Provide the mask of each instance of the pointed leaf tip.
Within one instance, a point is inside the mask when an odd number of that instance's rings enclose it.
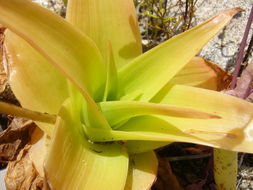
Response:
[[[240,12],[245,11],[245,10],[239,7],[235,7],[237,8],[233,8],[223,11],[223,13],[225,16],[230,15],[228,16],[233,16]]]
[[[199,25],[174,37],[159,45],[133,60],[133,61],[124,67],[119,71],[119,84],[120,82],[122,96],[133,93],[135,91],[141,89],[144,95],[139,99],[144,101],[148,101],[174,77],[190,60],[194,56],[198,53],[205,44],[220,30],[228,23],[234,14],[235,14],[242,9],[236,8],[232,9],[226,10],[216,15]]]

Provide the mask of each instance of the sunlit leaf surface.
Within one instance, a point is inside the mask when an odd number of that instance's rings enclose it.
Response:
[[[96,43],[104,57],[106,57],[108,46],[108,41],[111,43],[116,64],[118,68],[120,68],[131,60],[136,57],[142,53],[141,46],[141,40],[139,32],[139,27],[137,21],[134,5],[132,0],[84,0],[68,0],[67,16],[67,20],[79,28],[89,36]]]
[[[60,112],[60,117],[49,150],[46,160],[45,165],[46,176],[49,184],[51,186],[56,190],[78,190],[83,189],[102,190],[106,189],[119,190],[123,190],[127,176],[128,166],[128,156],[126,152],[120,144],[113,144],[101,145],[88,142],[82,131],[82,127],[71,115],[68,103],[67,102]]]
[[[190,61],[192,57],[196,55],[200,50],[219,30],[225,26],[234,14],[238,12],[238,9],[230,9],[219,14],[215,16],[203,23],[183,33],[176,36],[161,44],[140,56],[124,67],[119,71],[119,76],[120,86],[122,87],[121,91],[122,95],[129,94],[141,89],[143,94],[140,99],[147,101],[151,99],[160,89],[166,85],[169,80],[173,78],[176,74],[181,69]]]
[[[156,178],[158,163],[155,153],[151,151],[152,152],[147,152],[140,154],[134,155],[130,157],[130,163],[127,181],[126,180],[126,185],[124,190],[143,190],[150,189],[154,182]]]

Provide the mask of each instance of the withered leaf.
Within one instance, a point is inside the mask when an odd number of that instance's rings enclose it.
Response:
[[[6,29],[0,26],[0,93],[3,92],[7,83],[8,78],[8,74],[7,70],[4,66],[4,62],[3,59],[4,61],[3,54],[4,48],[3,44],[4,38],[4,30]]]
[[[6,173],[5,180],[7,190],[45,190],[47,189],[43,178],[39,175],[34,166],[33,162],[30,157],[29,154],[30,145],[26,145],[24,149],[21,150],[16,160],[11,162],[9,162]]]
[[[205,63],[216,73],[217,77],[217,91],[219,91],[223,90],[228,89],[229,86],[231,82],[232,78],[233,77],[224,70],[216,64],[211,62],[207,60],[205,60]]]
[[[157,190],[169,190],[167,189],[176,190],[183,190],[183,189],[179,183],[176,176],[173,173],[169,162],[164,158],[159,158],[159,166],[158,171],[157,180],[153,186],[152,189]]]
[[[10,161],[15,160],[18,153],[30,140],[30,137],[32,132],[36,126],[32,121],[28,121],[21,118],[14,118],[12,122],[6,130],[0,133],[0,163],[2,166],[6,165],[8,161]]]

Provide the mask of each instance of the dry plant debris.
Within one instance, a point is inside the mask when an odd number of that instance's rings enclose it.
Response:
[[[8,77],[6,69],[5,70],[4,64],[0,64],[0,93],[3,92],[7,83]],[[0,26],[0,63],[3,63],[3,53],[4,49],[3,47],[4,31],[5,29]]]
[[[0,163],[2,167],[6,166],[8,162],[8,161],[12,161],[15,160],[19,152],[30,140],[31,133],[34,129],[35,128],[35,124],[33,122],[29,121],[19,118],[14,118],[10,125],[9,126],[6,130],[0,133]]]
[[[12,190],[45,190],[44,179],[40,177],[34,166],[32,161],[29,156],[29,153],[30,145],[26,145],[24,149],[20,151],[20,152],[16,160],[9,163],[8,165],[7,172],[5,178],[6,188]]]
[[[167,160],[163,158],[159,158],[159,165],[157,179],[156,183],[153,185],[152,190],[167,190],[168,188],[178,190],[183,190],[183,189],[179,183],[176,177],[172,171],[170,164]]]
[[[192,25],[194,20],[194,16],[196,8],[196,4],[198,0],[190,0],[182,1],[184,0],[172,1],[164,0],[160,1],[154,0],[134,0],[135,4],[138,15],[138,19],[140,23],[141,34],[143,41],[144,49],[149,49],[174,36],[189,29]]]

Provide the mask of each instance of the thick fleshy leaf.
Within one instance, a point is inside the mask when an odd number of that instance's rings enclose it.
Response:
[[[214,165],[214,175],[215,183],[217,187],[217,190],[233,190],[238,188],[236,188],[237,184],[237,180],[238,160],[238,154],[239,153],[226,150],[218,149],[214,149],[213,153]]]
[[[198,57],[194,57],[188,62],[186,66],[181,70],[169,81],[168,85],[173,84],[179,84],[198,87],[213,90],[222,90],[228,87],[228,86],[231,81],[232,76],[228,74],[217,65],[214,64],[202,58]]]
[[[134,101],[106,101],[108,102],[103,102],[99,103],[101,109],[107,120],[110,124],[112,127],[129,119],[137,116],[146,115],[162,115],[176,117],[191,118],[206,119],[219,118],[218,116],[213,114],[202,112],[197,111],[195,110],[182,107],[167,105],[169,104],[158,104],[142,102]]]
[[[38,128],[36,128],[32,134],[31,136],[31,140],[29,144],[31,146],[29,150],[29,155],[37,171],[41,177],[46,177],[43,175],[45,175],[43,166],[44,164],[44,160],[46,156],[48,148],[48,144],[49,139],[47,139],[47,135],[42,131]]]
[[[106,189],[115,190],[123,190],[127,176],[128,166],[128,156],[121,144],[108,144],[104,145],[100,144],[93,144],[88,142],[82,131],[82,126],[75,120],[72,117],[68,106],[64,106],[61,110],[59,114],[61,118],[59,118],[57,127],[52,140],[45,164],[45,169],[47,181],[52,188],[56,190],[85,190],[89,189],[96,190],[102,190]]]
[[[97,47],[90,39],[59,16],[44,8],[36,4],[29,1],[11,0],[0,0],[0,23],[19,35],[49,60],[69,78],[77,87],[83,91],[87,91],[97,100],[102,99],[105,81],[105,66],[102,62],[102,57]]]
[[[156,116],[139,116],[131,119],[119,128],[120,129],[114,130],[103,129],[97,128],[85,127],[85,131],[90,140],[97,142],[121,141],[129,140],[150,141],[158,141],[163,142],[161,141],[172,142],[194,142],[199,143],[201,142],[206,145],[210,145],[206,141],[180,130],[175,126],[171,125],[166,119],[168,117]],[[146,150],[150,152],[150,149]]]
[[[87,104],[87,110],[94,118],[98,118],[99,126],[103,128],[111,128],[108,124],[90,95],[93,95],[96,100],[102,99],[104,90],[105,76],[105,66],[102,62],[102,58],[95,44],[90,39],[60,17],[41,7],[29,1],[22,1],[16,0],[4,1],[0,0],[0,20],[3,24],[26,40],[26,41],[47,58],[71,80],[76,87],[81,92],[85,99]],[[29,15],[33,15],[33,17],[29,17]]]
[[[134,58],[141,54],[141,41],[134,5],[132,0],[75,0],[69,0],[68,3],[67,14],[66,19],[71,23],[79,28],[85,33],[92,39],[93,39],[99,48],[104,57],[106,57],[107,49],[107,45],[109,41],[112,45],[113,49],[113,55],[115,59],[115,62],[118,68],[124,65]]]
[[[163,141],[166,142],[187,142],[206,145],[209,146],[236,151],[253,153],[253,149],[251,145],[253,140],[252,135],[252,131],[253,125],[252,121],[253,109],[253,105],[245,101],[227,95],[212,91],[191,87],[177,85],[172,88],[163,101],[163,103],[173,103],[176,105],[186,106],[190,108],[197,108],[202,111],[210,112],[214,112],[222,117],[221,119],[204,120],[202,119],[191,119],[161,116],[141,116],[133,118],[116,130],[93,129],[89,131],[88,137],[95,141],[135,140],[148,141],[160,141],[158,144]],[[152,143],[146,146],[155,147]],[[152,150],[147,147],[146,150]]]
[[[125,144],[127,148],[129,154],[137,154],[142,153],[160,148],[170,144],[174,142],[160,141],[162,142],[156,141],[144,141],[130,140],[132,141],[127,141]]]
[[[186,107],[210,113],[214,113],[222,117],[219,119],[214,119],[206,121],[197,119],[190,119],[186,120],[178,118],[172,118],[166,119],[170,124],[175,126],[179,129],[187,134],[193,135],[208,142],[216,144],[216,146],[225,149],[230,149],[236,151],[249,152],[253,151],[250,145],[253,141],[252,134],[252,129],[253,105],[250,103],[245,101],[228,95],[213,91],[181,85],[174,85],[169,88],[163,90],[151,101],[166,104]]]
[[[156,178],[158,163],[156,156],[154,152],[150,151],[145,153],[133,155],[130,158],[130,164],[128,173],[128,177],[126,183],[125,189],[123,190],[146,190],[150,189],[154,182]]]
[[[33,110],[43,112],[51,113],[55,114],[58,113],[60,107],[64,100],[69,96],[68,91],[67,82],[63,75],[57,70],[42,56],[23,40],[15,34],[9,31],[5,32],[5,45],[7,49],[7,53],[6,55],[9,63],[10,75],[9,79],[11,87],[15,95],[23,107]]]
[[[114,57],[113,56],[111,44],[109,42],[107,53],[108,51],[107,58],[107,76],[105,90],[103,101],[110,100],[115,100],[117,97],[118,82],[117,69],[115,63]]]
[[[147,101],[151,99],[158,91],[166,85],[168,81],[174,77],[190,60],[194,56],[198,53],[203,46],[216,34],[219,30],[225,26],[228,22],[240,9],[230,9],[225,11],[224,11],[201,24],[183,33],[176,36],[154,48],[149,51],[138,57],[130,63],[121,69],[119,73],[119,81],[121,89],[122,97],[126,94],[131,94],[137,90],[141,89],[143,93],[141,100]]]

